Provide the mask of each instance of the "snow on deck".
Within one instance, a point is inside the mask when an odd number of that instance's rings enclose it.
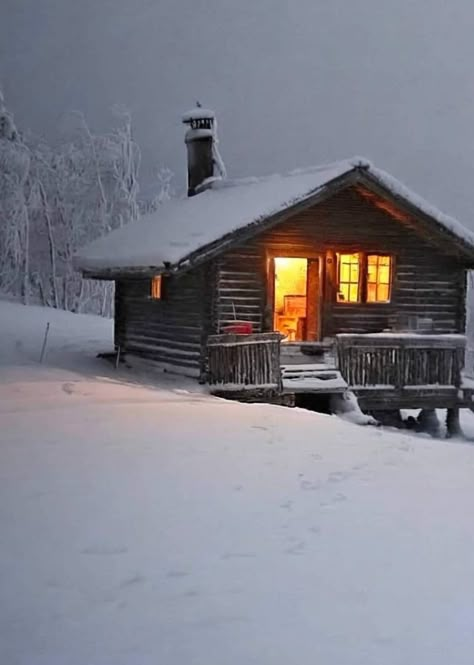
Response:
[[[348,387],[347,383],[343,378],[339,371],[324,364],[316,363],[314,364],[304,364],[282,365],[282,382],[284,391],[290,393],[330,393],[345,392]]]
[[[236,181],[217,181],[208,189],[197,196],[174,199],[160,206],[156,212],[145,216],[139,221],[116,230],[83,248],[75,259],[76,268],[88,271],[114,269],[154,268],[160,270],[167,264],[174,265],[184,261],[192,253],[239,229],[281,212],[290,206],[304,201],[320,191],[334,180],[360,167],[395,195],[400,196],[463,240],[468,245],[474,246],[474,235],[461,224],[438,210],[387,173],[375,167],[368,161],[362,158],[355,158],[328,165],[293,171],[286,175],[276,175],[260,178],[249,178]]]
[[[0,605],[0,662],[21,665],[154,665],[158,663],[300,665],[396,665],[414,663],[471,665],[474,648],[474,534],[472,526],[474,447],[349,424],[334,417],[267,405],[244,405],[193,392],[190,384],[150,380],[95,359],[94,350],[111,348],[111,321],[0,303],[0,502],[2,601]],[[45,322],[50,320],[52,333],[44,366],[37,363]],[[472,417],[463,423],[473,431]]]

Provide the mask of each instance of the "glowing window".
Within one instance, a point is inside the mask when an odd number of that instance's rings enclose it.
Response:
[[[360,301],[360,253],[354,253],[352,254],[338,254],[338,283],[337,302],[343,302],[356,303]]]
[[[151,283],[151,292],[150,294],[152,299],[161,300],[162,296],[162,277],[163,276],[159,275],[152,278]]]
[[[390,256],[378,255],[368,255],[367,260],[367,302],[390,302],[390,291],[392,267],[392,261]]]

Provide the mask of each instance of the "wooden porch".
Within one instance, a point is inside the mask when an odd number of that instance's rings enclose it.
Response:
[[[362,410],[378,410],[408,408],[451,408],[461,405],[464,399],[462,389],[462,370],[464,365],[465,339],[463,335],[399,334],[339,335],[336,342],[337,364],[351,389],[356,395]]]
[[[281,342],[282,337],[278,332],[247,335],[213,335],[208,340],[208,383],[212,393],[249,401],[276,401],[291,402],[290,396],[303,393],[335,394],[350,390],[357,396],[361,410],[370,411],[410,408],[417,409],[452,408],[471,405],[471,391],[464,389],[462,381],[465,347],[464,335],[405,334],[401,333],[359,334],[339,335],[328,344],[290,345]]]

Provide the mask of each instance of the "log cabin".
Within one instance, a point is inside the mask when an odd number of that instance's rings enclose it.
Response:
[[[199,107],[184,115],[188,161],[188,194],[160,205],[156,211],[88,245],[75,258],[83,277],[115,281],[115,347],[123,354],[134,354],[169,371],[190,375],[210,384],[214,392],[243,395],[258,391],[290,394],[352,390],[365,410],[448,407],[454,409],[472,394],[462,392],[467,271],[474,268],[474,235],[454,219],[441,212],[364,158],[356,158],[267,178],[227,179],[217,147],[214,113]]]

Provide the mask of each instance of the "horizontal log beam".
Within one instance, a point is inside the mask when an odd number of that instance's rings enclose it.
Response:
[[[382,333],[366,334],[347,334],[337,334],[337,344],[341,347],[365,347],[369,351],[374,347],[397,348],[413,348],[442,349],[464,348],[466,343],[466,339],[464,335],[452,334],[440,335],[406,334],[395,335]]]

